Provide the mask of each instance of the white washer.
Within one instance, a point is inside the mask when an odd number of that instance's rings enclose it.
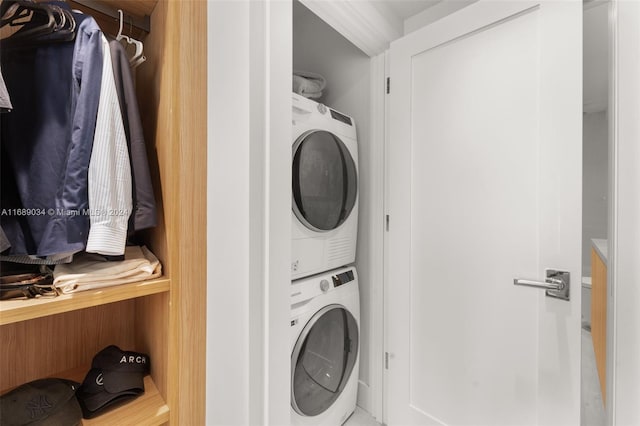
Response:
[[[323,105],[294,93],[292,99],[293,138],[292,159],[292,280],[330,270],[355,262],[358,212],[358,154],[355,122],[352,118]]]
[[[348,267],[296,281],[291,286],[291,424],[295,426],[338,426],[345,422],[355,409],[356,404],[359,366],[359,328],[360,320],[359,295],[357,273],[354,267]]]

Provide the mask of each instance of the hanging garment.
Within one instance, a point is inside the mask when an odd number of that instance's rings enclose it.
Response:
[[[6,250],[11,247],[11,245],[2,228],[0,228],[0,252],[2,252]]]
[[[86,248],[87,252],[116,256],[124,254],[127,234],[127,227],[132,208],[132,187],[129,155],[122,117],[113,73],[109,43],[103,34],[102,39],[103,64],[100,96],[96,126],[88,173],[88,196],[90,211],[90,226]]]
[[[7,91],[3,76],[0,68],[0,113],[10,112],[13,108],[9,95]]]
[[[136,231],[156,226],[157,222],[156,202],[155,201],[142,125],[138,106],[137,99],[128,57],[124,48],[118,40],[109,40],[114,75],[130,157],[133,186],[133,212],[129,220],[129,232]]]
[[[28,254],[43,256],[77,252],[85,248],[89,226],[87,180],[99,100],[103,61],[100,29],[92,17],[73,13],[77,23],[75,41],[47,43],[45,37],[27,47],[3,42],[1,54],[3,74],[14,109],[11,114],[1,114],[2,147],[3,167],[6,154],[13,170],[2,169],[3,191],[1,195],[2,208],[9,207],[21,208],[32,214],[0,216],[0,225],[11,243],[9,254]],[[14,188],[5,188],[6,172],[13,172]],[[70,9],[65,2],[54,2],[62,8]]]

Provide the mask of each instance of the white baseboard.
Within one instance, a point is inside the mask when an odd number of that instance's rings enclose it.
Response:
[[[370,389],[369,385],[359,380],[358,382],[358,386],[357,405],[368,413],[372,413],[372,407],[370,393]]]

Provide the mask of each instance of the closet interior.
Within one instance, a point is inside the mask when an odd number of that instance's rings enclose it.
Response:
[[[146,61],[134,70],[137,95],[158,212],[158,226],[142,232],[144,243],[161,260],[163,275],[157,279],[47,298],[0,301],[0,394],[25,382],[46,377],[63,377],[81,382],[97,352],[109,345],[150,355],[151,375],[145,377],[145,394],[130,402],[91,420],[83,420],[83,424],[204,424],[205,367],[206,235],[206,124],[207,117],[206,84],[206,2],[170,0],[98,0],[70,2],[70,6],[94,17],[105,34],[116,35],[119,25],[117,10],[122,9],[124,17],[123,33],[143,41]],[[133,23],[149,23],[148,31],[134,27]]]
[[[372,402],[373,396],[369,390],[377,364],[372,358],[373,345],[375,331],[373,321],[375,309],[373,305],[372,294],[378,290],[382,277],[375,274],[375,266],[378,259],[376,240],[380,235],[379,217],[375,213],[375,204],[382,195],[373,175],[375,173],[374,152],[376,148],[372,142],[371,111],[371,85],[372,73],[371,58],[303,4],[296,0],[292,4],[293,22],[293,70],[321,74],[326,80],[326,86],[320,99],[313,99],[352,117],[356,124],[358,148],[358,191],[359,203],[357,245],[355,266],[359,276],[360,310],[360,336],[358,404],[369,412],[373,411]]]

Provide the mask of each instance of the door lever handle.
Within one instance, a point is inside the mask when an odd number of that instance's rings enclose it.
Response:
[[[525,279],[521,279],[517,278],[512,281],[514,285],[546,289],[546,296],[562,299],[567,301],[571,299],[569,297],[570,283],[570,273],[566,271],[562,271],[551,269],[546,269],[545,272],[546,277],[544,282],[540,281]]]
[[[563,281],[559,279],[553,278],[547,278],[545,282],[538,281],[525,279],[514,279],[514,285],[526,286],[530,287],[546,289],[553,290],[560,290],[564,289],[565,285]]]

